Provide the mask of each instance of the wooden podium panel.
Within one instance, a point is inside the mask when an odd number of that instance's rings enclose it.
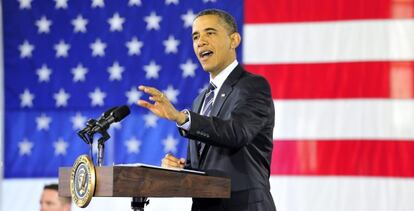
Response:
[[[209,198],[230,198],[230,187],[231,183],[229,178],[223,177],[209,176],[180,171],[175,171],[137,166],[139,167],[125,166],[107,166],[103,167],[96,167],[96,182],[95,197],[186,197]],[[59,170],[59,196],[70,197],[70,181],[71,167],[61,167]]]

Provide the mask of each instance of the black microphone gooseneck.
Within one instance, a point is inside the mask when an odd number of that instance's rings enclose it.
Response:
[[[124,105],[125,106],[121,106],[113,107],[103,113],[98,120],[91,119],[87,121],[86,127],[78,132],[78,134],[81,138],[85,142],[90,145],[91,158],[93,158],[92,153],[92,147],[94,136],[97,133],[101,134],[101,136],[98,140],[98,154],[97,165],[101,167],[103,162],[104,148],[104,144],[110,137],[107,131],[112,123],[121,121],[125,117],[130,114],[130,110],[128,106]]]

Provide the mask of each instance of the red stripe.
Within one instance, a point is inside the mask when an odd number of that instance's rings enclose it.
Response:
[[[299,0],[280,1],[274,0],[245,0],[245,23],[265,23],[288,22],[324,21],[337,20],[370,19],[406,18],[413,17],[414,9],[414,0],[408,0],[401,1],[395,0],[339,0],[305,0],[307,1]]]
[[[259,65],[245,65],[249,71],[263,76],[268,80],[271,85],[273,98],[280,99],[316,99],[349,98],[413,98],[414,92],[414,62],[353,62],[351,63],[287,64]]]
[[[309,141],[274,141],[273,157],[271,165],[271,174],[276,175],[322,175],[359,176],[374,176],[397,177],[414,177],[414,166],[412,162],[414,158],[414,141],[376,140],[330,140],[316,141],[313,140]]]

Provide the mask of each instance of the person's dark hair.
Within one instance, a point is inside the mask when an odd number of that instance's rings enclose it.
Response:
[[[53,184],[46,185],[44,186],[44,190],[54,190],[58,191],[58,184],[53,183]]]
[[[207,15],[214,15],[220,18],[220,20],[224,22],[230,34],[235,33],[233,32],[238,32],[237,25],[235,20],[234,17],[227,12],[223,10],[217,9],[207,9],[199,12],[194,19],[194,20],[198,18],[199,17]]]
[[[43,189],[46,190],[53,190],[58,192],[58,184],[54,183],[46,185],[45,185]],[[59,201],[60,199],[62,203],[65,203],[70,205],[71,203],[72,202],[70,197],[59,197]]]

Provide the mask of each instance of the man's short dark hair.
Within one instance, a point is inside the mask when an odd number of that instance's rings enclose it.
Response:
[[[230,33],[231,34],[235,32],[238,32],[237,27],[236,21],[235,21],[234,17],[227,12],[223,10],[217,9],[207,9],[199,12],[194,19],[194,20],[198,18],[199,17],[207,15],[214,15],[220,18],[220,20],[224,22],[227,27],[227,28]]]
[[[53,183],[53,184],[46,185],[44,186],[44,190],[54,190],[58,191],[58,184]]]
[[[45,185],[43,189],[46,190],[53,190],[58,192],[58,184],[54,183],[46,185]],[[63,203],[69,204],[70,206],[71,202],[72,202],[70,197],[59,197],[59,200]]]

